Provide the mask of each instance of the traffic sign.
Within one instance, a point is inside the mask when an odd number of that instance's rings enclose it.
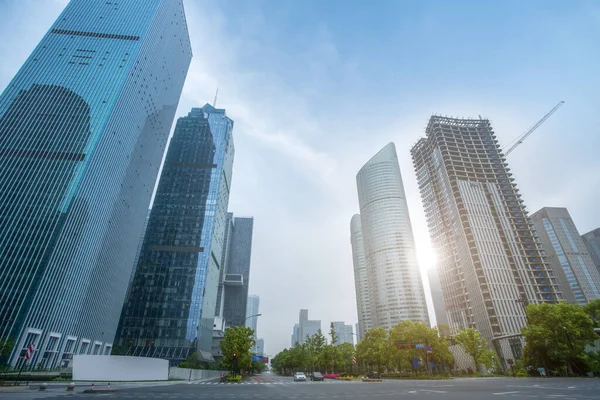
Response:
[[[252,356],[252,361],[263,361],[263,357],[261,356]]]
[[[425,348],[425,345],[423,344],[417,344],[416,343],[415,348],[421,349]]]

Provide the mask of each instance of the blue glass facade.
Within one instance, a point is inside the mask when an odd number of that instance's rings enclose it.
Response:
[[[564,252],[557,235],[556,234],[549,219],[545,218],[543,220],[543,224],[559,263],[566,277],[568,283],[578,304],[583,305],[586,303],[586,299],[582,291],[578,281]]]
[[[136,269],[122,313],[117,340],[124,353],[139,356],[167,358],[173,363],[183,360],[196,351],[202,360],[211,361],[212,330],[217,298],[217,286],[221,265],[233,157],[232,122],[223,111],[207,105],[202,108],[195,108],[185,117],[179,119],[166,157]]]
[[[115,2],[72,0],[58,18],[0,97],[0,340],[15,339],[16,346],[8,361],[13,365],[23,363],[23,349],[30,344],[37,345],[31,366],[49,368],[67,364],[73,354],[104,354],[110,352],[139,239],[155,181],[191,58],[191,51],[183,6],[181,0],[146,0],[142,2]]]
[[[591,256],[598,270],[600,271],[600,228],[598,228],[581,236],[581,237]]]

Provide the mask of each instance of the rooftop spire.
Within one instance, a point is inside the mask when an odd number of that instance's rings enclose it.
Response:
[[[214,108],[216,108],[217,99],[219,90],[219,88],[217,87],[214,100],[213,105]]]

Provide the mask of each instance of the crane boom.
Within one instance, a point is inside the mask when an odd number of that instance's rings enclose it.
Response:
[[[541,125],[556,111],[564,104],[564,101],[561,101],[551,110],[531,128],[526,132],[517,140],[515,144],[510,147],[505,153],[505,158],[509,154],[518,146],[530,135]]]

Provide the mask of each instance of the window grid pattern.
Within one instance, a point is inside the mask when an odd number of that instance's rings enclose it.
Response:
[[[351,218],[351,243],[353,258],[356,300],[357,304],[358,326],[358,340],[361,340],[363,335],[369,330],[373,328],[371,317],[371,312],[368,289],[367,274],[365,263],[364,245],[361,226],[360,215],[356,214]]]
[[[583,304],[600,297],[600,273],[596,267],[591,256],[570,215],[566,208],[544,207],[532,215],[532,219],[538,231],[547,251],[548,258],[557,272],[557,277],[565,296],[565,300],[574,303]]]
[[[563,299],[553,273],[543,255],[541,245],[528,217],[527,212],[489,121],[481,119],[460,119],[432,116],[426,130],[426,137],[419,140],[411,152],[433,247],[436,253],[438,273],[444,297],[444,306],[452,332],[467,327],[476,327],[503,358],[515,358],[510,345],[501,337],[520,334],[520,328],[526,324],[524,306],[529,303],[554,302]]]
[[[0,97],[0,298],[1,341],[8,335],[16,340],[18,348],[27,344],[27,332],[34,328],[41,331],[43,347],[29,363],[37,365],[53,341],[46,340],[53,332],[61,335],[57,349],[63,349],[67,335],[77,338],[79,346],[83,337],[101,343],[112,343],[139,236],[191,57],[191,52],[182,1],[149,0],[142,3],[126,2],[118,4],[73,0],[67,6]],[[9,361],[13,367],[24,360],[14,351]],[[62,358],[59,354],[47,363],[49,368]],[[96,32],[101,36],[85,35],[81,32]]]
[[[399,322],[407,320],[429,322],[421,276],[417,261],[413,234],[397,156],[394,144],[390,143],[381,150],[363,166],[357,175],[357,183],[368,290],[372,327],[392,328]]]
[[[581,236],[587,248],[589,253],[592,258],[594,263],[600,272],[600,228],[599,228],[585,234]]]

